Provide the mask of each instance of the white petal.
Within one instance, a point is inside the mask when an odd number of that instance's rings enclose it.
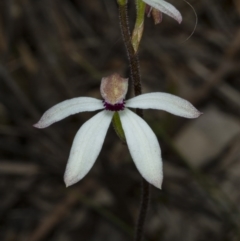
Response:
[[[61,120],[69,116],[80,112],[89,111],[93,111],[101,109],[103,109],[103,105],[102,101],[94,98],[88,97],[77,97],[79,98],[74,98],[61,102],[58,104],[52,107],[44,113],[39,122],[34,125],[34,127],[39,128],[45,128],[56,122]]]
[[[150,183],[158,188],[161,188],[163,178],[162,165],[161,152],[159,144],[157,139],[155,135],[151,129],[145,121],[141,118],[131,111],[127,109],[123,111],[119,111],[119,113],[122,125],[126,138],[130,153],[137,168],[143,177]]]
[[[182,17],[180,12],[171,4],[165,1],[161,0],[144,0],[142,1],[153,7],[164,13],[169,16],[173,18],[180,24],[182,21]]]
[[[155,93],[149,93],[140,95],[126,101],[126,107],[136,108],[147,109],[153,109],[164,110],[172,114],[183,117],[188,118],[196,118],[200,116],[201,114],[190,102],[177,96],[166,93],[157,92]]]
[[[64,180],[67,187],[74,184],[84,177],[89,171],[93,165],[98,156],[101,149],[109,126],[113,116],[114,112],[110,112],[104,110],[93,117],[82,125],[82,126],[77,133],[74,139],[71,150],[64,176]]]

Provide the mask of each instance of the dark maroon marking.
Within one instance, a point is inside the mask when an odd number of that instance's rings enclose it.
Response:
[[[108,103],[105,101],[103,101],[105,109],[105,110],[114,111],[119,111],[124,110],[125,106],[125,102],[123,101],[122,103],[118,103],[113,105]]]

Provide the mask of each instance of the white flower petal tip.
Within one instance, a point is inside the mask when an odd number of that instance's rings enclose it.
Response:
[[[75,184],[79,181],[77,178],[72,178],[72,179],[65,175],[64,176],[64,181],[66,188],[67,188]]]
[[[191,119],[194,119],[200,117],[203,113],[199,111],[191,104],[189,103],[191,102],[187,102],[190,104],[187,111],[188,111],[188,113],[185,117],[184,115],[183,117]]]
[[[162,190],[162,186],[163,178],[160,183],[156,184],[152,184],[151,182],[152,185],[161,190]]]
[[[33,127],[40,129],[41,129],[45,128],[43,124],[42,126],[42,124],[39,120],[39,122],[33,125]]]
[[[158,92],[154,92],[156,93],[151,93],[143,94],[133,98],[126,101],[126,107],[134,108],[149,109],[154,109],[163,110],[175,115],[187,118],[196,118],[200,116],[201,114],[190,102],[184,99],[174,95],[166,93]]]
[[[161,152],[159,144],[156,136],[148,125],[144,120],[134,113],[128,109],[124,109],[126,110],[119,112],[120,118],[125,135],[128,147],[133,160],[138,170],[146,181],[147,181],[156,187],[160,189],[162,184],[163,178],[162,163]]]
[[[204,114],[204,113],[197,110],[198,113],[197,113],[196,117],[192,117],[194,118],[197,118]]]
[[[171,17],[176,20],[179,24],[182,22],[182,16],[180,12],[171,4],[163,0],[142,0],[150,6],[157,9],[163,13]]]
[[[161,190],[162,188],[163,176],[158,179],[160,180],[156,180],[152,182],[148,181],[149,180],[144,177],[144,179],[150,183],[152,185],[157,188]]]
[[[92,167],[96,160],[101,150],[107,131],[112,119],[114,112],[110,112],[105,110],[100,112],[83,124],[77,133],[74,139],[70,153],[64,176],[64,181],[67,187],[72,185],[81,180],[89,171]]]
[[[64,182],[67,189],[69,186],[70,186],[74,184],[73,182],[71,185],[69,181],[64,179]],[[75,181],[75,183],[76,183],[76,182]]]
[[[174,19],[180,24],[182,23],[182,18],[181,14],[179,14],[181,15]]]

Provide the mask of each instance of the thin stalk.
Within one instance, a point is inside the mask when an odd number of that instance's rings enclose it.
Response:
[[[134,241],[141,241],[143,237],[144,227],[147,214],[149,204],[150,194],[150,186],[148,182],[143,178],[142,179],[142,187],[141,200],[139,214],[136,226],[135,231]]]
[[[127,0],[116,0],[118,1],[119,9],[120,29],[121,27],[122,36],[125,46],[129,62],[130,69],[132,82],[133,82],[134,92],[135,96],[140,95],[142,92],[141,84],[141,80],[139,68],[139,63],[138,56],[133,47],[130,34],[128,21]],[[150,187],[149,183],[145,181],[146,180],[142,178],[142,188],[141,201],[138,219],[136,225],[134,241],[141,241],[142,239],[143,233],[148,207],[150,195]],[[136,113],[143,118],[143,111],[140,109],[136,109]]]
[[[130,32],[129,27],[128,19],[127,2],[126,0],[118,0],[119,6],[119,12],[120,26],[122,34],[122,36],[125,46],[129,62],[131,75],[134,87],[134,92],[135,96],[139,95],[142,93],[141,84],[141,80],[139,68],[139,61],[138,56],[134,49],[132,44]]]

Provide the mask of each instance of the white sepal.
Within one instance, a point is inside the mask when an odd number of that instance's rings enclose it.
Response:
[[[171,4],[163,0],[144,0],[142,1],[162,12],[176,20],[179,24],[182,22],[182,17],[180,12]]]
[[[110,112],[104,110],[93,117],[89,120],[83,124],[77,133],[74,139],[67,164],[64,176],[64,180],[67,187],[74,184],[83,178],[89,171],[93,165],[98,156],[101,149],[109,126],[113,116],[114,112]]]
[[[156,137],[152,130],[144,120],[131,111],[127,109],[119,112],[120,118],[122,125],[126,138],[127,143],[130,153],[137,168],[143,177],[150,183],[158,188],[162,189],[161,188],[163,178],[162,163],[160,146]]]
[[[52,107],[44,113],[39,122],[34,125],[34,127],[39,128],[45,128],[56,122],[57,122],[69,116],[80,112],[89,111],[93,111],[105,108],[104,107],[102,101],[94,98],[88,97],[77,97],[79,98],[74,98],[61,102],[58,104]]]
[[[126,107],[134,108],[149,109],[154,109],[163,110],[175,115],[187,118],[196,118],[200,116],[201,114],[190,102],[177,96],[166,93],[158,92],[154,92],[156,93],[149,93],[140,95],[126,101]]]

